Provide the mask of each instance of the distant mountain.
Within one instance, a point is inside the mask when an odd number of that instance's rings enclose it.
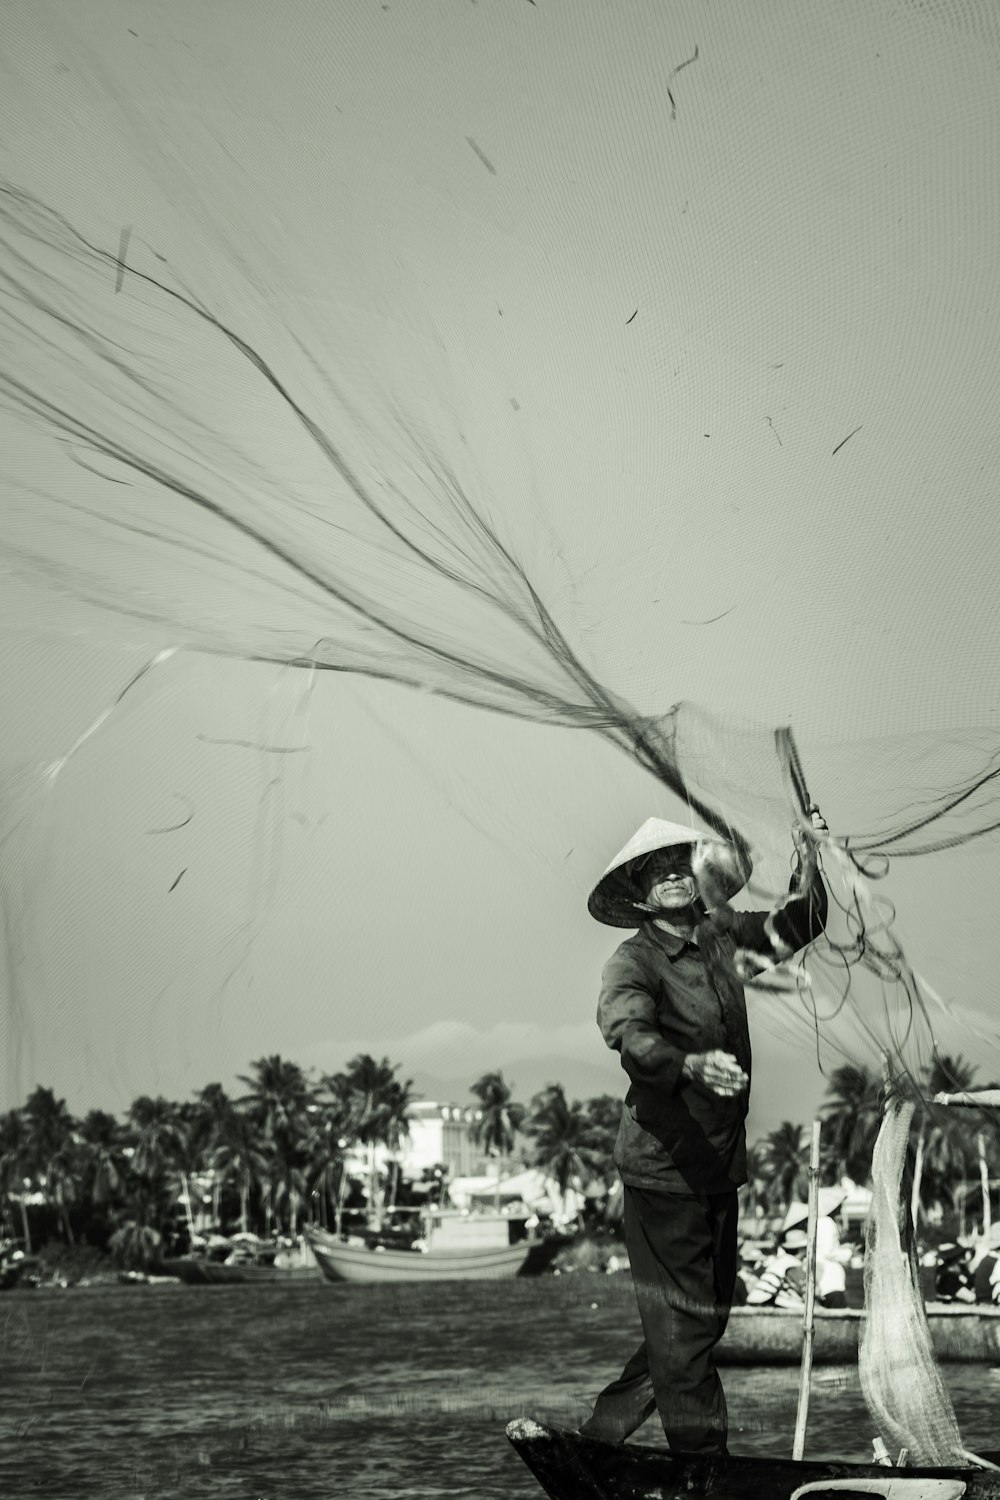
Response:
[[[608,1093],[624,1098],[629,1083],[616,1054],[606,1048],[593,1021],[551,1027],[531,1022],[501,1023],[480,1029],[462,1020],[437,1021],[409,1035],[390,1038],[358,1036],[319,1043],[297,1054],[297,1061],[321,1071],[336,1072],[360,1051],[388,1057],[399,1069],[399,1077],[413,1079],[415,1093],[437,1103],[472,1104],[470,1085],[486,1071],[501,1070],[517,1101],[527,1104],[533,1095],[552,1083],[561,1084],[569,1101]],[[786,1015],[775,1007],[772,1016],[760,1002],[755,1003],[754,1072],[748,1135],[752,1141],[776,1128],[784,1119],[807,1124],[819,1105],[827,1083],[818,1072],[806,1032],[789,1026]]]
[[[624,1091],[627,1082],[616,1057],[605,1047],[592,1021],[570,1026],[545,1027],[536,1023],[498,1023],[488,1028],[477,1028],[465,1022],[450,1020],[433,1023],[409,1035],[392,1038],[358,1037],[322,1043],[298,1053],[297,1059],[308,1067],[334,1072],[360,1051],[388,1057],[403,1078],[412,1078],[417,1092],[440,1103],[467,1103],[471,1084],[487,1071],[501,1070],[518,1100],[527,1103],[531,1096],[549,1084],[561,1083],[569,1099]]]

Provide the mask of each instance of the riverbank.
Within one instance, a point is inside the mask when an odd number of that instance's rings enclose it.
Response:
[[[160,1277],[141,1271],[124,1269],[111,1254],[89,1245],[68,1246],[60,1243],[49,1242],[29,1257],[29,1269],[10,1290],[20,1292],[34,1290],[115,1287],[125,1285],[180,1284],[176,1277]]]
[[[27,1286],[62,1288],[154,1284],[177,1280],[145,1270],[126,1269],[108,1252],[89,1245],[70,1246],[57,1241],[50,1241],[32,1253],[38,1263],[32,1275],[24,1280]],[[628,1259],[622,1241],[606,1233],[584,1231],[560,1251],[544,1275],[567,1275],[579,1273],[605,1273],[610,1270],[628,1270]]]

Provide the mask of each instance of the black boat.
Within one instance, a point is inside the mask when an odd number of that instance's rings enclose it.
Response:
[[[609,1445],[524,1418],[509,1422],[506,1435],[551,1500],[696,1500],[705,1496],[715,1500],[869,1500],[877,1495],[882,1500],[1000,1500],[1000,1469],[969,1467],[943,1468],[889,1467],[871,1463],[831,1462],[739,1456],[675,1456],[666,1451],[637,1444]]]

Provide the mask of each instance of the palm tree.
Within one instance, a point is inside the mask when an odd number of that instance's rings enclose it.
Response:
[[[394,1089],[398,1088],[397,1069],[384,1056],[379,1063],[369,1053],[354,1056],[343,1074],[335,1075],[335,1086],[350,1102],[350,1114],[353,1126],[352,1140],[368,1146],[368,1169],[369,1181],[368,1202],[375,1226],[379,1226],[375,1157],[375,1145],[385,1142],[387,1112],[390,1108]]]
[[[240,1075],[240,1081],[248,1086],[249,1092],[241,1101],[247,1108],[249,1116],[261,1131],[264,1163],[259,1175],[264,1191],[268,1215],[287,1197],[290,1234],[297,1236],[299,1207],[305,1189],[306,1143],[308,1135],[307,1107],[313,1100],[310,1082],[300,1066],[276,1054],[254,1061],[251,1075]]]
[[[335,1197],[338,1168],[343,1158],[343,1148],[340,1144],[341,1135],[335,1115],[318,1103],[310,1107],[309,1131],[305,1144],[307,1156],[307,1184],[311,1200],[319,1198],[318,1221],[323,1228],[328,1228],[328,1202]]]
[[[240,1196],[240,1229],[243,1234],[249,1233],[249,1203],[251,1191],[255,1185],[261,1183],[266,1165],[266,1159],[259,1143],[259,1132],[247,1115],[235,1109],[218,1136],[209,1156],[209,1161],[213,1171],[219,1175],[220,1184],[232,1179]]]
[[[924,1071],[923,1085],[917,1097],[914,1122],[917,1126],[911,1195],[911,1219],[916,1227],[925,1195],[932,1202],[946,1195],[955,1205],[957,1185],[965,1181],[973,1153],[967,1118],[956,1118],[955,1112],[928,1103],[937,1092],[962,1092],[972,1087],[976,1068],[962,1058],[935,1053]]]
[[[314,1186],[320,1191],[324,1209],[328,1192],[333,1193],[335,1208],[335,1227],[338,1237],[342,1231],[343,1207],[347,1192],[346,1151],[359,1140],[360,1112],[364,1102],[356,1095],[347,1072],[335,1075],[323,1074],[316,1093],[318,1112],[314,1122]]]
[[[67,1209],[78,1193],[80,1164],[76,1123],[64,1100],[57,1099],[52,1089],[38,1086],[25,1102],[23,1113],[27,1128],[29,1144],[29,1158],[36,1174],[44,1184],[46,1195],[56,1206],[67,1243],[75,1243]]]
[[[553,1084],[534,1096],[523,1127],[526,1134],[532,1138],[534,1163],[557,1183],[560,1193],[564,1199],[572,1178],[576,1177],[585,1182],[600,1172],[604,1163],[603,1153],[592,1146],[592,1127],[580,1101],[567,1102],[562,1085]]]
[[[302,1126],[302,1116],[311,1097],[310,1083],[304,1071],[297,1063],[283,1059],[278,1053],[255,1060],[251,1065],[252,1075],[239,1075],[239,1081],[247,1085],[249,1092],[239,1101],[247,1106],[252,1117],[258,1120],[269,1137],[281,1131],[291,1135]]]
[[[187,1145],[187,1134],[178,1104],[161,1096],[154,1097],[143,1095],[135,1099],[128,1109],[126,1117],[129,1142],[124,1153],[129,1159],[129,1179],[134,1191],[140,1186],[159,1202],[167,1199],[176,1204],[178,1188],[182,1181]],[[189,1234],[195,1234],[190,1201],[185,1182],[184,1198]]]
[[[388,1208],[393,1209],[399,1181],[399,1165],[398,1154],[404,1141],[409,1135],[409,1115],[413,1100],[413,1080],[408,1080],[404,1083],[395,1080],[386,1093],[382,1111],[382,1139],[390,1153]]]
[[[622,1101],[620,1096],[605,1093],[588,1099],[584,1104],[587,1143],[601,1163],[599,1174],[604,1190],[603,1200],[598,1208],[599,1217],[606,1223],[617,1223],[622,1219],[623,1199],[620,1192],[621,1180],[614,1165],[614,1152],[622,1117]]]
[[[854,1181],[864,1183],[870,1175],[872,1155],[882,1116],[880,1079],[863,1065],[848,1064],[834,1070],[827,1087],[827,1099],[822,1108],[824,1122],[823,1141],[837,1178],[847,1175]]]
[[[126,1268],[147,1270],[157,1262],[162,1241],[162,1234],[154,1226],[126,1217],[111,1234],[108,1244],[113,1256]]]
[[[281,1205],[287,1202],[289,1235],[293,1238],[297,1237],[300,1208],[306,1194],[307,1182],[305,1167],[295,1158],[302,1154],[300,1145],[277,1148],[271,1142],[271,1150],[265,1154],[265,1165],[260,1179],[264,1188],[266,1202],[271,1206],[277,1231],[281,1232]]]
[[[124,1140],[122,1128],[116,1117],[105,1111],[94,1109],[87,1114],[80,1126],[81,1155],[84,1166],[84,1190],[94,1204],[100,1205],[109,1203],[120,1189],[125,1175],[126,1161],[123,1152]]]
[[[162,1174],[154,1180],[132,1178],[127,1203],[117,1216],[116,1226],[109,1240],[109,1247],[115,1259],[126,1267],[146,1270],[158,1260],[163,1238],[159,1222],[166,1206],[161,1190],[165,1178]]]
[[[0,1116],[0,1194],[7,1203],[14,1199],[18,1200],[26,1251],[30,1254],[32,1249],[25,1190],[31,1171],[31,1158],[30,1137],[27,1122],[22,1112],[15,1108]]]
[[[758,1143],[757,1167],[764,1182],[764,1196],[769,1208],[786,1207],[793,1200],[800,1200],[807,1196],[810,1146],[808,1133],[804,1127],[789,1121],[784,1121]]]
[[[484,1073],[471,1087],[470,1091],[479,1101],[480,1109],[470,1132],[472,1140],[483,1148],[485,1152],[498,1157],[496,1196],[496,1209],[500,1207],[500,1182],[504,1172],[506,1161],[513,1149],[516,1133],[522,1127],[526,1112],[525,1106],[511,1100],[511,1089],[500,1071]]]
[[[613,1178],[613,1155],[622,1117],[622,1102],[620,1097],[612,1094],[603,1094],[587,1099],[585,1109],[591,1146],[605,1156],[607,1165],[605,1172],[606,1178]]]
[[[220,1205],[222,1181],[216,1172],[214,1157],[216,1148],[225,1137],[235,1113],[234,1102],[219,1082],[213,1082],[202,1088],[189,1108],[189,1135],[190,1153],[197,1170],[212,1172],[212,1214],[214,1223],[220,1223],[221,1215]]]
[[[131,1167],[135,1175],[156,1183],[178,1169],[186,1150],[186,1133],[178,1105],[162,1096],[138,1096],[127,1110],[127,1119],[132,1148]]]

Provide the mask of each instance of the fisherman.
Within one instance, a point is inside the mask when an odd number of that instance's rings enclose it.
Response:
[[[935,1299],[942,1302],[971,1302],[976,1300],[975,1281],[972,1267],[973,1253],[972,1247],[958,1242],[946,1242],[938,1246],[935,1280]]]
[[[726,1328],[737,1275],[737,1189],[747,1180],[745,1131],[751,1060],[743,977],[787,960],[824,931],[828,901],[818,867],[817,844],[827,828],[816,807],[810,807],[811,830],[796,829],[797,857],[789,897],[770,912],[737,912],[728,903],[750,876],[746,847],[655,818],[648,819],[605,871],[587,903],[592,916],[610,926],[639,928],[613,953],[604,970],[597,1018],[608,1047],[618,1051],[630,1080],[613,1157],[623,1180],[625,1235],[644,1339],[618,1378],[601,1393],[582,1434],[620,1444],[658,1408],[669,1446],[680,1453],[726,1453],[727,1408],[713,1353]]]
[[[841,1186],[823,1186],[818,1192],[815,1256],[815,1292],[817,1305],[831,1309],[847,1308],[845,1264],[852,1258],[850,1248],[842,1245],[838,1228],[833,1216],[845,1201],[847,1191]],[[803,1201],[793,1201],[787,1209],[781,1230],[780,1247],[786,1253],[795,1255],[806,1250],[808,1241],[806,1231],[809,1209]]]
[[[809,1210],[807,1204],[795,1201],[787,1210],[773,1253],[765,1259],[747,1293],[746,1303],[757,1306],[801,1307],[805,1301],[806,1273],[803,1257],[808,1248],[807,1222]],[[850,1248],[841,1245],[839,1231],[831,1214],[843,1203],[846,1193],[841,1187],[824,1187],[819,1190],[815,1250],[815,1294],[817,1305],[831,1309],[843,1309],[847,1307],[845,1263],[851,1258]]]
[[[982,1303],[994,1304],[1000,1302],[1000,1257],[988,1247],[978,1251],[969,1265],[973,1276],[973,1285],[976,1301]]]
[[[778,1237],[774,1252],[766,1257],[757,1276],[747,1290],[746,1303],[752,1306],[802,1307],[805,1295],[805,1272],[799,1253],[806,1246],[806,1237],[799,1228],[782,1231]]]

